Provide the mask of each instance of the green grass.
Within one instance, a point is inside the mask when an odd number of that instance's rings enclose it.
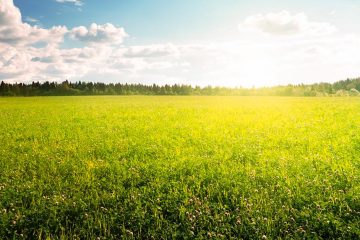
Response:
[[[0,239],[208,239],[355,239],[360,237],[360,98],[206,97],[138,97],[76,97],[0,98]]]

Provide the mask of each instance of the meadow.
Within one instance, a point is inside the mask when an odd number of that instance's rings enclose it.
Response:
[[[56,97],[0,98],[0,239],[360,239],[360,98],[236,97],[204,97],[106,96],[92,97]]]

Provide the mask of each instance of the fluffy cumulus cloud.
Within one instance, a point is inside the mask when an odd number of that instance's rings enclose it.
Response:
[[[119,44],[123,42],[124,38],[128,36],[123,27],[116,27],[112,24],[108,23],[103,25],[99,25],[95,23],[94,23],[88,28],[87,28],[83,26],[73,28],[70,33],[71,37],[74,39],[80,40],[80,41],[88,43],[104,43]]]
[[[53,27],[49,29],[45,29],[30,25],[21,21],[21,14],[18,8],[15,7],[12,0],[2,0],[0,7],[0,79],[10,81],[14,80],[19,81],[29,81],[39,73],[31,60],[40,50],[37,49],[33,46],[38,43],[43,43],[46,48],[55,48],[63,41],[64,35],[68,31],[66,27],[60,26]]]
[[[57,26],[50,29],[43,29],[36,26],[32,26],[26,23],[23,23],[21,19],[21,14],[18,8],[15,7],[12,0],[3,0],[0,6],[0,42],[9,44],[14,45],[29,45],[40,42],[45,42],[49,44],[55,44],[59,43],[63,41],[64,34],[68,31],[66,27],[62,26]]]
[[[239,25],[240,30],[254,30],[269,34],[278,35],[285,35],[308,34],[313,34],[320,35],[333,33],[337,30],[333,25],[323,22],[314,22],[309,20],[307,15],[303,13],[292,14],[287,11],[281,11],[281,12],[253,15],[246,18],[243,23]]]
[[[5,47],[7,48],[0,47],[0,78],[5,79],[9,79],[16,78],[29,72],[31,72],[30,69],[29,59],[32,58],[30,54],[24,51],[18,51],[16,48],[12,47]]]
[[[122,43],[124,39],[127,35],[124,29],[110,24],[98,25],[94,23],[88,28],[81,26],[69,30],[64,26],[55,26],[48,29],[32,26],[26,23],[22,22],[22,17],[19,9],[14,5],[13,0],[3,0],[0,6],[0,80],[4,80],[10,82],[24,82],[36,80],[43,81],[47,80],[54,81],[60,81],[70,77],[80,77],[92,69],[104,68],[107,59],[113,51],[106,45],[116,45]],[[83,42],[84,46],[79,48],[62,49],[61,44],[64,40],[72,38]],[[76,3],[81,1],[59,1],[62,2],[71,2]]]
[[[123,79],[135,82],[139,81],[146,75],[153,80],[159,79],[159,75],[163,71],[185,65],[183,60],[177,58],[182,50],[180,46],[169,44],[163,44],[140,46],[126,46],[121,45],[128,35],[124,29],[109,23],[101,25],[94,23],[87,27],[81,26],[68,29],[63,26],[55,26],[49,29],[45,29],[22,22],[21,13],[14,5],[12,0],[5,0],[0,9],[0,80],[11,82],[52,81],[62,81],[66,78],[84,80],[100,81],[103,79],[94,79],[100,74],[107,74],[106,80],[112,75],[118,80]],[[62,49],[61,44],[64,40],[82,42],[82,47]],[[37,43],[42,43],[40,48]]]

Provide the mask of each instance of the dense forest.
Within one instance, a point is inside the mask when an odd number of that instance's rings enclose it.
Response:
[[[343,80],[333,83],[319,83],[308,85],[303,84],[257,88],[242,88],[210,87],[212,86],[203,87],[187,85],[167,85],[161,86],[154,84],[153,85],[112,83],[75,82],[73,83],[67,80],[61,83],[51,82],[32,82],[31,84],[17,83],[6,83],[2,81],[0,85],[0,96],[50,96],[83,95],[221,95],[244,96],[360,96],[360,78]]]

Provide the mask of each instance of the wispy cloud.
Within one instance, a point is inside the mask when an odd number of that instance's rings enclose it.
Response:
[[[27,22],[32,23],[39,23],[39,20],[35,18],[27,16],[26,16],[24,20]]]
[[[239,30],[254,30],[273,35],[287,35],[308,34],[312,34],[321,35],[333,33],[337,30],[336,27],[329,23],[325,22],[318,22],[310,21],[305,13],[301,13],[293,14],[287,11],[278,12],[263,14],[253,15],[246,18],[239,26]]]
[[[76,6],[80,6],[84,5],[83,1],[79,0],[56,0],[56,2],[63,3],[71,3],[75,5]]]

